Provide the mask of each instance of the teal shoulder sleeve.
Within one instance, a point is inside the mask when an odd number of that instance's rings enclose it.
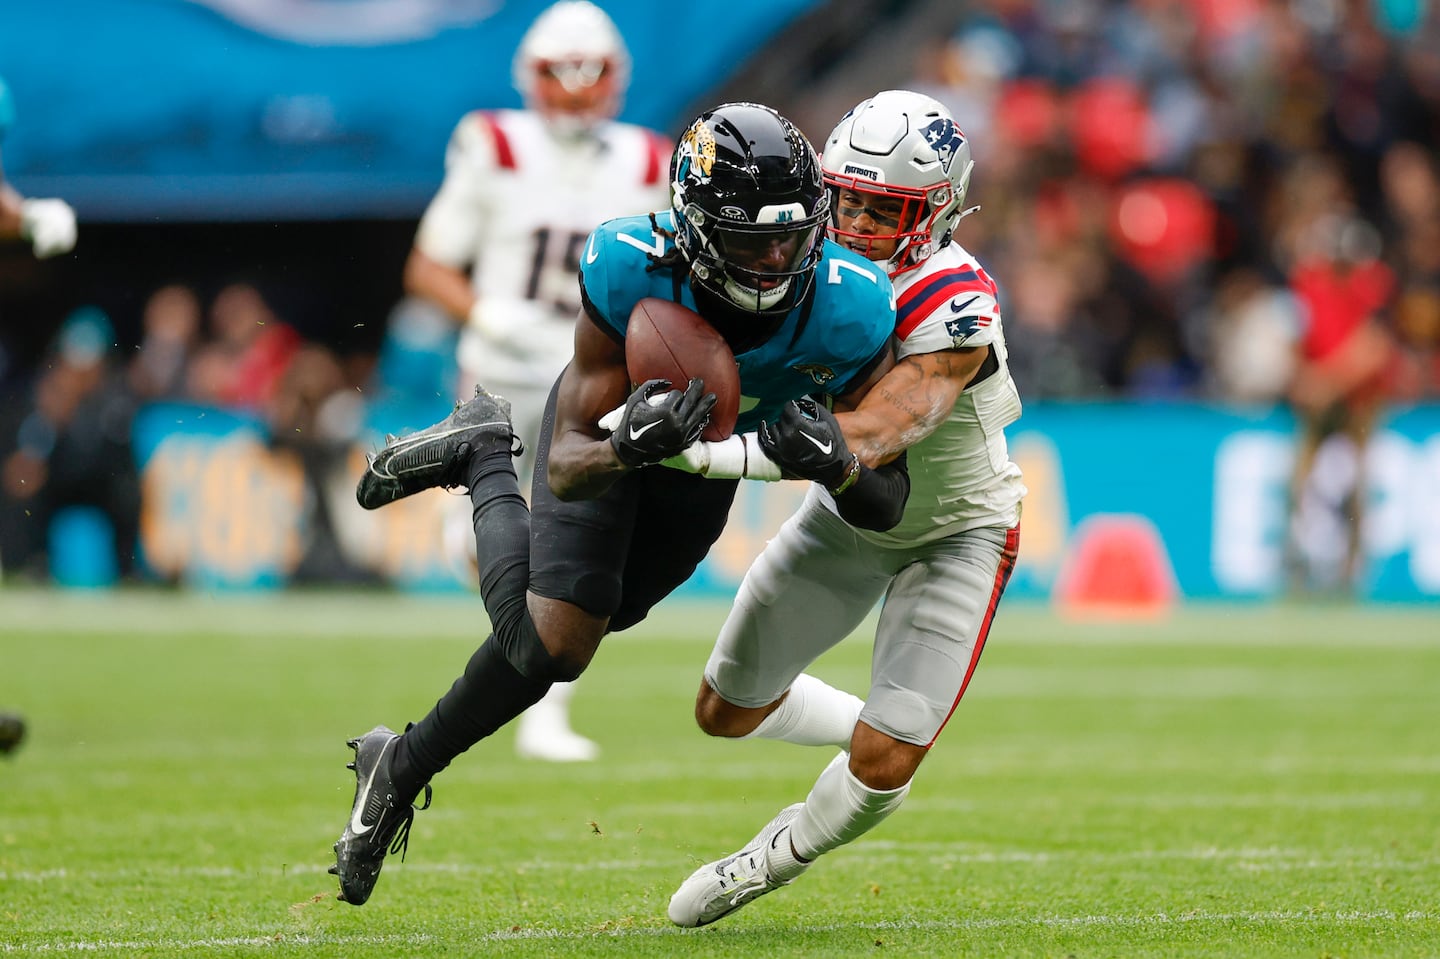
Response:
[[[642,298],[658,294],[661,280],[647,266],[664,256],[670,248],[669,237],[652,229],[648,216],[634,216],[609,220],[597,227],[587,240],[581,259],[581,276],[586,294],[599,319],[623,338],[631,309]]]

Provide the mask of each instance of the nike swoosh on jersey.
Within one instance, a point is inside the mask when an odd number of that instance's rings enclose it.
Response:
[[[362,820],[363,805],[353,811],[350,826],[352,834],[356,836],[361,836],[365,835],[374,828],[376,824],[365,825]],[[383,746],[381,753],[372,769],[363,789],[359,791],[358,795],[363,795],[367,793],[373,784],[373,780],[378,772],[385,753],[396,740],[392,739]]]
[[[586,264],[593,264],[598,258],[598,250],[597,250],[594,236],[592,235],[588,243],[586,253]]]
[[[958,314],[964,310],[977,300],[980,296],[976,295],[966,300],[965,302],[958,305],[952,299],[950,306],[952,312]]]
[[[833,444],[828,440],[823,442],[810,434],[801,431],[800,435],[810,442],[824,454],[828,455],[832,452]]]
[[[631,426],[629,432],[629,437],[633,440],[638,438],[651,429],[659,425],[661,421],[656,420],[639,427]]]

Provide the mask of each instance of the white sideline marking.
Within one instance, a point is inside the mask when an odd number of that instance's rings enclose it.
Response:
[[[795,926],[795,933],[838,932],[858,930],[885,931],[970,930],[1036,927],[1052,928],[1102,926],[1129,928],[1242,922],[1260,925],[1315,924],[1328,923],[1345,925],[1383,922],[1428,923],[1440,918],[1440,914],[1424,912],[1294,910],[1217,913],[1200,911],[1132,916],[1101,915],[1028,917],[945,921],[886,921],[866,923]],[[74,941],[0,946],[0,953],[52,953],[120,950],[174,952],[196,949],[270,948],[278,945],[293,946],[395,945],[410,946],[448,941],[431,935],[389,936],[341,936],[289,935],[281,933],[270,936],[192,939]],[[470,941],[563,940],[617,939],[638,936],[650,937],[688,934],[683,930],[666,926],[580,931],[545,929],[506,930],[466,938]]]

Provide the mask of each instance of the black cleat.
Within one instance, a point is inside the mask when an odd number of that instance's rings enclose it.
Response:
[[[8,755],[18,748],[25,736],[26,728],[23,718],[17,714],[0,713],[0,755]]]
[[[388,440],[386,446],[371,459],[357,486],[357,499],[362,508],[372,510],[431,487],[453,488],[464,485],[470,452],[502,440],[512,454],[521,451],[510,422],[510,402],[477,386],[475,398],[457,405],[451,414],[435,425],[403,437]]]
[[[390,757],[400,735],[382,725],[347,743],[356,753],[355,761],[346,767],[355,770],[357,783],[352,812],[339,840],[335,843],[336,865],[328,871],[339,878],[341,900],[358,906],[366,902],[373,890],[387,853],[399,852],[403,860],[408,844],[408,836],[415,812],[414,797],[401,795],[390,775]],[[431,786],[425,784],[423,810],[431,803]]]

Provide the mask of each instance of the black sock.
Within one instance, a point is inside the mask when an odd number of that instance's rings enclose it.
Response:
[[[477,452],[468,463],[467,480],[472,501],[481,594],[494,631],[471,657],[463,673],[424,719],[410,727],[397,745],[390,771],[402,791],[413,787],[416,792],[460,754],[513,719],[542,697],[552,683],[529,679],[512,665],[504,650],[528,647],[528,643],[517,643],[517,637],[534,634],[525,600],[529,575],[529,508],[521,494],[508,447]]]
[[[526,614],[524,603],[529,577],[529,508],[519,490],[512,459],[506,449],[489,451],[471,458],[467,480],[473,507],[472,518],[476,540],[481,594],[494,629],[504,637],[507,628],[505,623],[513,617]]]
[[[448,766],[453,759],[506,724],[544,696],[551,682],[529,680],[509,663],[492,634],[472,655],[464,672],[424,718],[409,728],[397,744],[390,772],[403,796],[408,790],[413,797],[436,774]]]

